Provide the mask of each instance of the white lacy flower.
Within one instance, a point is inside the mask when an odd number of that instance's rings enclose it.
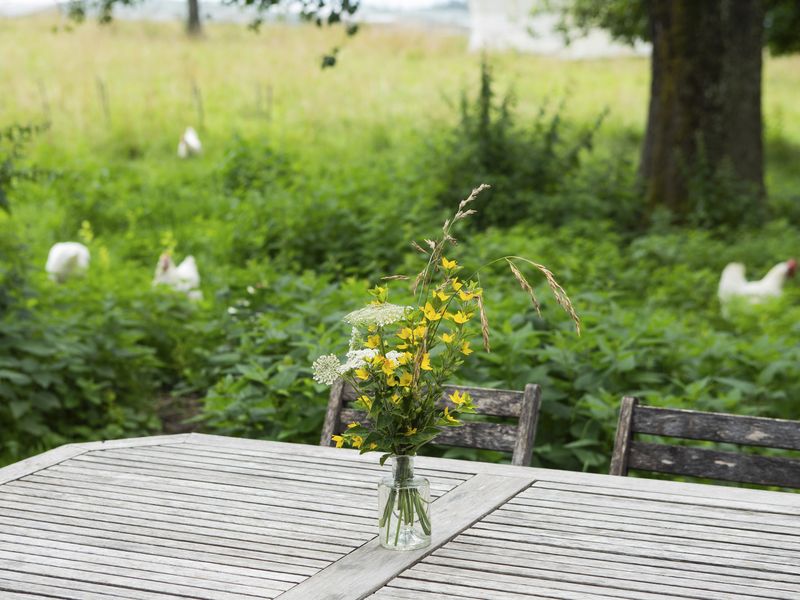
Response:
[[[360,368],[364,366],[378,354],[378,350],[376,349],[364,348],[366,349],[354,350],[350,350],[347,354],[347,361],[339,367],[339,374],[345,374],[352,370]]]
[[[393,350],[386,353],[386,359],[392,362],[395,367],[399,364],[399,360],[403,353]]]
[[[319,356],[312,365],[313,373],[313,378],[316,382],[327,385],[332,385],[339,377],[341,365],[339,360],[334,354]]]
[[[403,318],[407,307],[389,303],[378,304],[370,305],[347,314],[343,319],[345,322],[357,327],[370,326],[368,325],[384,326],[395,322]]]

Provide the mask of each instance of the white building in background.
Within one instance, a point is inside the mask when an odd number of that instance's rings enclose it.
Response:
[[[634,48],[613,41],[607,32],[600,30],[592,31],[585,37],[576,40],[566,46],[562,35],[555,30],[559,17],[553,14],[533,14],[535,8],[541,6],[541,0],[469,0],[470,26],[470,36],[469,47],[471,51],[488,50],[512,50],[528,53],[549,55],[570,59],[584,59],[609,57],[650,55],[650,44],[640,43]]]
[[[469,50],[505,50],[548,55],[569,59],[581,59],[641,55],[649,55],[649,44],[641,44],[634,48],[614,42],[605,31],[595,31],[567,46],[562,36],[554,30],[559,18],[553,14],[532,14],[534,9],[542,5],[544,0],[362,0],[356,19],[369,23],[422,25],[428,28],[445,28],[469,33]],[[118,18],[134,18],[154,20],[180,20],[184,18],[187,0],[145,0],[130,7],[120,7],[115,12]],[[203,17],[216,22],[249,22],[255,13],[251,10],[225,5],[222,0],[200,0]],[[16,16],[62,5],[66,0],[0,0],[0,16]]]

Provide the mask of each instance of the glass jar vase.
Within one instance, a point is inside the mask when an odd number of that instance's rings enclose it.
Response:
[[[380,544],[386,548],[394,550],[410,550],[427,547],[431,541],[430,502],[430,485],[428,479],[414,475],[414,456],[392,456],[392,475],[383,478],[378,485],[378,511]]]

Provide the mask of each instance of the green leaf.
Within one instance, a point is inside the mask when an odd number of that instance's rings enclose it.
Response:
[[[0,380],[6,379],[17,385],[24,386],[29,385],[32,381],[30,377],[24,374],[15,371],[11,371],[6,369],[0,369]]]

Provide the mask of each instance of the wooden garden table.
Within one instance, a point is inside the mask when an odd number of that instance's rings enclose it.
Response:
[[[362,456],[348,450],[190,434],[64,446],[0,470],[0,596],[1,600],[88,599],[176,599],[241,600],[278,597],[282,600],[411,599],[415,600],[560,598],[695,599],[800,598],[800,495],[418,457],[417,470],[432,480],[434,541],[429,549],[396,553],[379,548],[375,539],[376,481],[383,472],[375,455]]]

